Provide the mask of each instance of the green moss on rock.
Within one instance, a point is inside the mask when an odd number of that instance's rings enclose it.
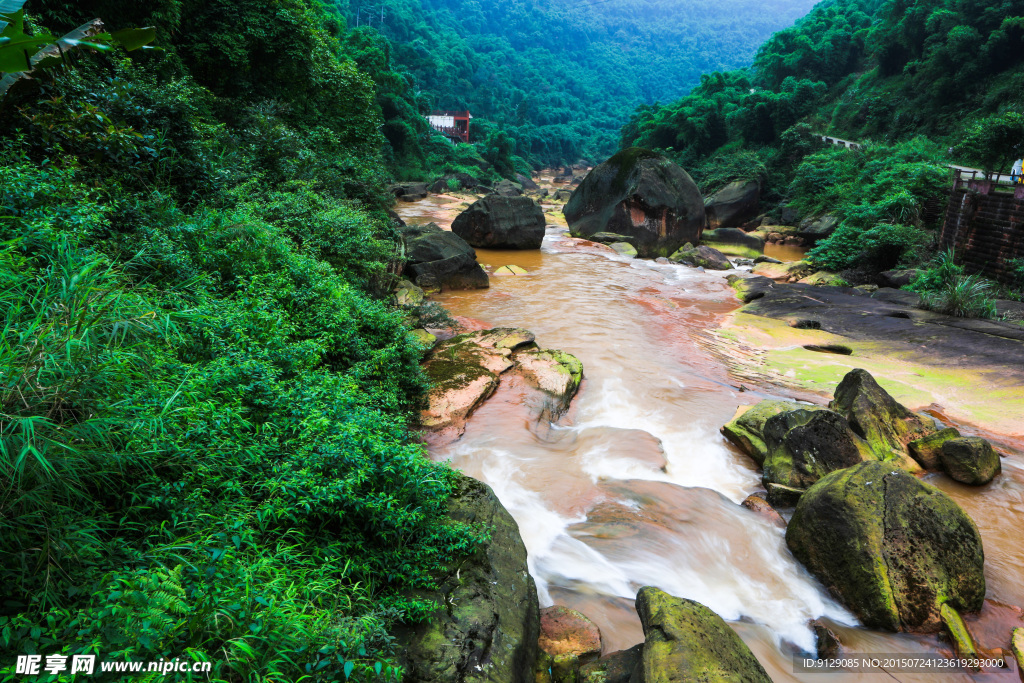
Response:
[[[970,485],[985,485],[1001,472],[1001,464],[999,456],[988,441],[978,437],[953,438],[944,442],[939,456],[944,470],[955,480]]]
[[[960,433],[955,428],[945,428],[935,433],[910,442],[907,447],[912,458],[927,470],[935,471],[941,469],[941,461],[940,457],[943,444],[947,441],[960,437]]]
[[[736,633],[719,615],[698,602],[672,596],[657,588],[648,586],[640,589],[636,599],[636,608],[643,626],[645,639],[640,662],[632,678],[639,683],[704,683],[719,682],[770,683],[771,679],[748,647]]]
[[[739,415],[721,428],[722,434],[753,459],[758,465],[762,466],[768,453],[768,449],[763,434],[765,424],[769,418],[780,413],[796,409],[799,405],[792,402],[776,400],[764,400]],[[807,405],[804,409],[815,409]]]
[[[764,441],[769,452],[763,464],[763,484],[772,483],[805,490],[822,477],[834,471],[876,458],[866,442],[853,432],[844,418],[831,410],[810,410],[798,409],[780,413],[769,418],[764,424]]]
[[[979,611],[985,595],[984,558],[980,535],[973,521],[951,498],[929,485],[885,462],[867,462],[824,476],[802,496],[787,529],[786,542],[796,558],[806,567],[869,627],[897,631],[935,631],[941,628],[940,606],[947,602],[959,611]]]

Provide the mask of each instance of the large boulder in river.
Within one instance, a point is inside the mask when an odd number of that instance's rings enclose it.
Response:
[[[495,194],[507,197],[515,197],[523,194],[523,185],[504,179],[494,185],[493,190]]]
[[[739,180],[729,184],[704,201],[708,227],[712,229],[737,227],[749,221],[758,215],[760,199],[760,183],[755,180]]]
[[[897,631],[938,631],[941,627],[940,607],[944,602],[960,611],[978,611],[985,597],[984,556],[979,531],[968,515],[944,493],[887,463],[872,461],[834,472],[817,481],[800,499],[786,532],[786,541],[793,554],[868,627]]]
[[[577,392],[583,377],[583,366],[580,360],[571,354],[558,350],[525,349],[516,353],[513,358],[518,372],[546,395],[545,405],[542,409],[542,417],[551,420],[556,419],[566,411]]]
[[[988,441],[979,437],[952,438],[943,443],[940,458],[943,468],[950,477],[957,481],[971,485],[983,485],[989,483],[1002,470],[999,456]]]
[[[542,209],[529,197],[508,197],[489,195],[475,202],[458,216],[452,223],[452,231],[474,247],[493,249],[539,249],[543,240],[546,222]]]
[[[477,262],[475,250],[461,238],[453,233],[442,229],[433,223],[422,225],[408,225],[400,228],[407,259],[406,270],[417,286],[426,289],[438,289],[443,290],[488,288],[489,282],[487,274]]]
[[[831,410],[806,410],[798,409],[780,413],[769,418],[764,424],[764,439],[768,453],[763,463],[763,483],[767,486],[771,483],[804,490],[829,473],[863,462],[877,459],[866,442],[854,433],[845,419]]]
[[[840,221],[837,217],[830,215],[826,215],[819,218],[807,219],[800,224],[797,235],[807,243],[812,244],[830,237],[837,229]]]
[[[849,371],[835,390],[834,399],[828,406],[845,417],[855,432],[867,441],[880,459],[893,459],[908,460],[907,447],[909,443],[937,431],[934,421],[911,412],[888,394],[867,371],[859,368]]]
[[[720,229],[707,230],[702,234],[701,243],[713,246],[717,246],[726,250],[731,249],[735,251],[744,251],[746,256],[753,257],[763,254],[765,242],[762,238],[737,228],[718,228]]]
[[[469,477],[460,477],[460,484],[448,503],[451,520],[489,529],[491,537],[471,555],[440,568],[437,591],[418,596],[435,599],[440,606],[427,622],[404,627],[399,630],[396,650],[406,670],[405,681],[420,683],[533,683],[533,667],[537,654],[539,630],[539,607],[535,584],[527,569],[527,553],[516,523],[488,486]]]
[[[654,152],[638,148],[629,148],[619,152],[610,159],[593,169],[574,192],[563,210],[572,235],[588,239],[596,233],[607,232],[627,235],[642,258],[667,257],[685,243],[698,244],[705,222],[704,205],[698,188],[686,171],[668,159]]]
[[[722,618],[704,605],[688,599],[674,597],[655,587],[648,586],[640,589],[636,599],[636,608],[642,623],[645,639],[640,661],[631,680],[635,683],[693,683],[738,681],[744,683],[771,683],[770,677],[744,642]]]

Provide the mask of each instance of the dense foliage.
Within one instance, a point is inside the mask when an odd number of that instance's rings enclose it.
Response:
[[[476,0],[391,0],[386,3],[357,0],[333,0],[349,27],[360,26],[350,34],[361,51],[360,64],[377,63],[369,72],[388,73],[383,102],[388,138],[398,154],[422,134],[407,112],[434,108],[472,110],[478,142],[485,142],[497,128],[507,133],[515,146],[515,154],[535,164],[573,163],[582,157],[599,162],[614,152],[619,129],[637,104],[677,98],[696,84],[701,73],[747,65],[762,40],[804,13],[812,4],[804,0],[773,0],[755,5],[741,1],[614,0],[601,2],[572,0],[480,2]]]
[[[791,28],[779,32],[761,46],[750,70],[705,75],[693,93],[669,105],[639,108],[622,132],[622,146],[638,145],[661,149],[689,168],[707,192],[716,189],[748,167],[769,178],[767,199],[787,201],[806,216],[832,212],[843,220],[835,236],[811,254],[821,266],[880,268],[927,255],[917,247],[931,240],[921,219],[924,204],[942,194],[942,167],[952,162],[1005,171],[1024,148],[1024,0],[926,0],[834,0],[823,2]],[[868,152],[821,150],[816,141],[823,133],[867,144]],[[722,167],[738,170],[722,174]]]
[[[389,680],[395,677],[391,629],[398,620],[422,618],[432,604],[408,597],[412,588],[431,586],[433,568],[472,547],[481,531],[453,524],[444,513],[455,474],[430,462],[410,439],[407,420],[423,389],[418,348],[388,301],[396,255],[372,80],[345,56],[328,17],[314,0],[195,0],[140,3],[101,0],[29,7],[31,23],[57,31],[96,15],[115,25],[157,25],[162,52],[86,56],[50,76],[17,83],[0,104],[0,378],[0,651],[5,668],[17,654],[97,653],[105,660],[212,659],[212,680]]]

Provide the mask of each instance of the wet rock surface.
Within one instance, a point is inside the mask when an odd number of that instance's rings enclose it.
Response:
[[[771,679],[745,643],[722,618],[702,604],[691,600],[674,597],[657,588],[648,586],[640,589],[636,599],[636,607],[643,626],[645,640],[640,659],[631,681],[639,683],[718,681],[743,681],[749,683],[770,683]]]
[[[659,154],[638,148],[627,148],[592,170],[572,194],[563,211],[572,235],[588,239],[596,233],[607,232],[627,235],[640,256],[647,258],[670,255],[686,242],[698,243],[705,224],[704,204],[697,186],[683,169]]]
[[[978,486],[990,483],[1001,471],[1001,464],[999,456],[987,440],[977,437],[965,437],[947,440],[942,444],[939,458],[943,468],[951,478],[965,484]]]
[[[978,529],[965,512],[946,494],[885,462],[866,462],[823,477],[801,497],[786,532],[786,541],[793,554],[868,627],[897,631],[937,631],[941,626],[940,607],[945,601],[960,611],[979,611],[985,595],[984,554]]]
[[[688,243],[672,254],[669,259],[675,262],[704,268],[711,270],[728,270],[733,269],[733,265],[724,254],[716,249],[703,245],[695,247]]]
[[[470,246],[492,249],[539,249],[544,238],[546,222],[541,208],[529,197],[490,195],[473,203],[452,222],[452,232],[464,239]]]
[[[848,422],[841,415],[829,410],[806,410],[798,409],[780,413],[769,418],[764,424],[764,439],[768,453],[763,463],[763,482],[766,486],[770,483],[780,484],[791,488],[806,489],[827,474],[863,462],[876,459],[867,443],[853,432]]]
[[[773,400],[766,400],[744,410],[720,429],[722,433],[755,461],[759,466],[763,464],[768,454],[768,447],[765,442],[764,427],[768,419],[778,414],[800,408],[809,408],[789,401]]]
[[[579,683],[629,683],[640,661],[643,649],[642,643],[628,649],[611,653],[597,660],[581,667],[579,674]]]
[[[707,217],[708,227],[712,229],[737,227],[757,216],[760,200],[760,183],[755,180],[740,180],[728,184],[705,201],[705,209]]]
[[[490,540],[472,555],[440,570],[439,591],[423,597],[434,597],[442,605],[427,623],[405,626],[398,630],[396,650],[406,670],[405,681],[420,683],[532,683],[539,631],[539,609],[535,583],[527,570],[527,554],[516,523],[487,485],[464,476],[449,503],[449,515],[454,521],[488,526],[492,531]]]
[[[442,229],[434,223],[405,226],[400,228],[407,259],[406,272],[418,287],[433,290],[472,289],[487,288],[489,284],[488,276],[476,260],[476,252],[466,241],[453,233]]]

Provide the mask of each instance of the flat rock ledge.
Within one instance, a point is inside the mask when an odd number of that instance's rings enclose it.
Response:
[[[464,333],[436,345],[424,361],[423,367],[433,386],[427,397],[427,407],[421,412],[420,424],[432,439],[443,442],[455,441],[464,433],[466,422],[473,411],[496,391],[503,375],[517,375],[541,393],[538,419],[556,420],[567,410],[583,379],[583,365],[575,356],[558,350],[543,350],[536,345],[534,333],[520,328],[495,328]]]

